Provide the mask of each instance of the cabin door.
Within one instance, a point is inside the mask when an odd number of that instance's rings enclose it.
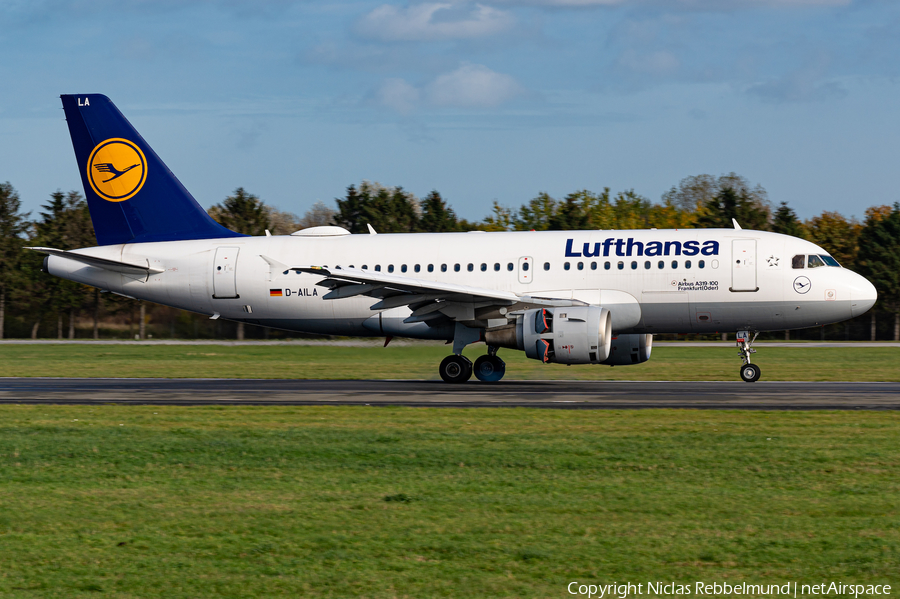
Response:
[[[757,280],[756,249],[757,240],[751,239],[735,239],[732,243],[732,283],[730,291],[735,292],[753,292],[758,291]]]
[[[217,299],[234,298],[238,298],[239,296],[236,291],[236,264],[239,251],[238,247],[218,247],[216,251],[213,268],[213,298]]]

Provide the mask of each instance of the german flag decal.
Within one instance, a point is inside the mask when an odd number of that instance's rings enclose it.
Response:
[[[270,289],[270,297],[282,297],[283,293],[282,289]]]

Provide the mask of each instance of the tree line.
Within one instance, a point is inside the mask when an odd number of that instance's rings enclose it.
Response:
[[[773,207],[765,189],[732,172],[723,176],[699,175],[685,178],[655,202],[628,189],[620,192],[579,190],[557,199],[544,192],[514,208],[493,201],[487,216],[475,222],[460,218],[436,189],[421,199],[400,187],[390,187],[367,181],[349,186],[344,196],[335,200],[332,206],[317,201],[302,217],[276,209],[242,187],[208,210],[211,217],[230,229],[250,235],[283,234],[314,226],[341,226],[353,233],[367,233],[370,225],[379,233],[422,232],[629,229],[653,228],[731,228],[735,220],[742,228],[772,231],[807,239],[825,249],[843,265],[869,278],[879,291],[878,309],[893,315],[893,338],[900,341],[900,203],[870,206],[861,221],[828,211],[803,221],[785,201]],[[14,315],[20,332],[26,322],[33,338],[55,321],[57,337],[75,338],[76,322],[89,314],[94,338],[99,336],[99,317],[133,323],[139,310],[139,326],[128,329],[143,339],[146,319],[144,304],[41,273],[42,255],[22,250],[22,246],[48,246],[64,250],[97,245],[86,203],[80,192],[54,192],[35,219],[21,211],[21,200],[9,182],[0,185],[0,338],[4,336],[7,314]],[[871,313],[871,337],[875,339],[876,315]],[[163,307],[150,307],[151,319]],[[235,332],[242,339],[243,326]]]

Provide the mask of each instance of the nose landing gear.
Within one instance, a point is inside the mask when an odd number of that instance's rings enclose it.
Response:
[[[761,370],[758,366],[750,362],[750,355],[757,352],[751,347],[759,333],[755,331],[751,340],[749,336],[750,331],[737,331],[737,344],[739,351],[739,356],[742,358],[743,364],[740,370],[740,377],[746,382],[755,382],[761,377]]]

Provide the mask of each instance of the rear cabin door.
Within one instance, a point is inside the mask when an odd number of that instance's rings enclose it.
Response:
[[[236,264],[239,251],[238,247],[218,247],[216,251],[213,268],[213,298],[217,299],[238,298],[239,296],[236,291]]]
[[[732,285],[730,289],[733,292],[753,292],[758,291],[757,280],[756,249],[756,240],[752,239],[735,239],[732,243]]]
[[[518,277],[519,283],[527,284],[531,282],[533,278],[533,272],[534,268],[533,259],[530,257],[520,257],[518,261]]]

